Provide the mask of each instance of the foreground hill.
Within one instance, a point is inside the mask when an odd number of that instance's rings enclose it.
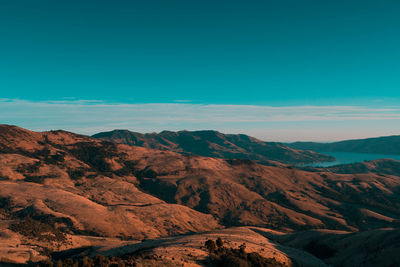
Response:
[[[343,152],[366,153],[378,154],[395,155],[400,155],[400,134],[395,136],[391,136],[371,138],[364,139],[350,140],[329,143],[307,142],[303,142],[287,143],[286,145],[295,149],[299,149],[316,151],[333,152]]]
[[[278,267],[293,266],[321,267],[334,266],[352,267],[357,266],[373,267],[378,266],[397,266],[400,262],[398,256],[400,252],[400,231],[396,229],[381,229],[355,233],[342,231],[322,230],[311,230],[294,233],[285,233],[258,227],[234,227],[226,229],[214,230],[208,232],[149,240],[140,242],[134,241],[119,242],[115,239],[103,238],[93,241],[92,245],[53,253],[52,258],[69,266],[73,263],[93,261],[98,266],[108,266],[99,264],[108,262],[117,266],[153,266],[190,266],[194,267],[207,266],[274,266]],[[210,253],[205,245],[208,239],[216,242],[219,238],[222,242],[222,246]],[[258,263],[254,265],[249,265],[250,261]],[[264,264],[260,263],[263,258]]]
[[[100,253],[108,258],[117,257],[128,263],[130,258],[136,257],[136,261],[144,266],[217,266],[212,263],[212,256],[207,250],[204,245],[206,240],[211,240],[216,241],[219,237],[223,242],[223,247],[230,249],[237,249],[240,245],[245,244],[244,253],[256,253],[267,259],[274,259],[275,263],[266,266],[291,266],[295,264],[297,266],[327,266],[324,262],[315,256],[301,249],[292,248],[280,244],[266,235],[272,232],[277,235],[281,236],[282,234],[264,228],[244,227],[235,227],[227,229],[215,230],[207,232],[174,237],[162,238],[155,240],[149,240],[141,242],[128,241],[124,244],[120,246],[116,246],[112,240],[106,240],[102,245],[95,247],[87,247],[77,251],[71,250],[56,254],[56,258],[79,258],[79,254],[83,253],[89,257],[94,258]],[[224,266],[250,266],[240,261],[231,261],[230,264]],[[258,266],[264,266],[266,265],[255,265]]]
[[[332,161],[335,159],[329,156],[310,151],[303,151],[291,148],[280,143],[270,142],[264,142],[255,138],[242,134],[225,134],[215,131],[181,131],[177,132],[165,131],[158,133],[153,133],[143,134],[126,130],[115,130],[108,132],[104,132],[93,135],[94,138],[110,141],[118,143],[170,151],[186,154],[190,154],[211,157],[215,157],[229,159],[247,159],[254,160],[263,164],[270,164],[270,161],[277,161],[290,164],[301,164],[326,161]]]
[[[127,242],[136,244],[144,239],[155,239],[180,235],[216,231],[224,227],[241,226],[255,226],[289,232],[311,229],[332,229],[350,232],[398,227],[400,218],[399,177],[395,175],[371,172],[365,173],[339,174],[328,170],[305,171],[281,164],[276,167],[261,165],[249,160],[211,158],[113,143],[63,131],[34,132],[13,126],[1,125],[0,133],[0,259],[18,262],[35,261],[47,258],[50,252],[86,246],[100,246],[105,242],[111,242],[114,247],[120,247]],[[277,253],[276,259],[282,259],[281,254]],[[295,256],[289,256],[290,260],[294,260]],[[289,260],[281,262],[291,264]]]

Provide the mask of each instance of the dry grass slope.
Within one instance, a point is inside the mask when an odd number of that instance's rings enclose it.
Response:
[[[399,178],[394,163],[382,162],[366,163],[369,172],[335,173],[340,171],[325,169],[301,170],[282,164],[274,166],[261,165],[246,159],[223,159],[180,154],[173,152],[113,143],[63,131],[33,132],[13,126],[2,125],[0,129],[0,255],[2,261],[25,262],[46,259],[51,251],[58,251],[85,246],[116,247],[110,255],[152,243],[155,250],[173,246],[169,242],[203,242],[202,238],[213,233],[199,234],[211,230],[219,231],[218,236],[233,230],[226,238],[235,236],[234,229],[218,230],[224,227],[249,226],[254,228],[234,228],[240,229],[237,239],[249,238],[255,234],[263,246],[273,239],[285,246],[272,245],[263,255],[269,258],[271,252],[276,252],[276,259],[289,263],[307,250],[317,256],[310,257],[320,263],[322,258],[326,263],[344,262],[346,254],[340,250],[341,240],[351,240],[352,234],[347,235],[337,232],[332,236],[334,247],[323,247],[322,240],[332,240],[324,231],[304,231],[310,235],[316,232],[322,241],[292,243],[290,238],[302,235],[300,230],[325,229],[350,232],[367,231],[369,237],[383,243],[382,248],[366,241],[353,249],[360,259],[354,262],[372,261],[370,247],[360,248],[365,244],[371,244],[371,249],[377,249],[376,258],[385,262],[383,258],[388,256],[382,249],[397,252],[395,240],[384,238],[388,232],[376,229],[389,228],[398,228],[400,220]],[[267,230],[259,233],[254,226],[272,229],[294,234],[273,234]],[[177,239],[158,239],[164,237],[175,237],[187,233]],[[262,235],[269,232],[268,241]],[[249,249],[252,242],[246,240]],[[154,239],[146,242],[140,242],[145,239]]]

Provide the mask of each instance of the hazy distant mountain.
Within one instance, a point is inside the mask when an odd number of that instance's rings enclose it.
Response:
[[[310,151],[304,151],[291,148],[283,144],[274,142],[264,142],[255,138],[242,134],[225,134],[215,131],[181,131],[177,132],[165,131],[158,133],[151,133],[145,134],[123,130],[115,130],[108,132],[104,132],[93,135],[92,137],[113,142],[156,149],[173,151],[178,153],[230,159],[247,159],[254,160],[263,164],[267,164],[271,161],[277,161],[290,164],[298,164],[329,161],[334,161],[333,157]]]
[[[315,151],[334,152],[349,152],[362,153],[385,154],[400,155],[400,135],[394,135],[396,136],[391,136],[371,138],[364,139],[348,140],[336,142],[329,143],[307,142],[301,142],[287,143],[286,145],[295,149],[302,149]]]

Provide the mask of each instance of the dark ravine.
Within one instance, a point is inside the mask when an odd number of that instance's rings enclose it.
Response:
[[[184,154],[188,154],[229,159],[250,159],[262,164],[270,165],[272,160],[288,164],[302,164],[320,162],[335,161],[333,157],[310,151],[299,150],[291,148],[281,143],[273,142],[265,142],[243,134],[225,134],[215,131],[181,131],[177,132],[165,131],[158,133],[149,133],[145,134],[123,130],[116,130],[108,132],[104,132],[93,135],[92,137],[113,142],[162,150],[166,150]]]

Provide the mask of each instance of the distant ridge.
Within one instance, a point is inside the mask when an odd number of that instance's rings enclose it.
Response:
[[[373,160],[360,162],[345,164],[341,164],[328,167],[306,167],[300,168],[306,171],[320,171],[318,172],[325,171],[340,174],[353,174],[372,173],[388,175],[400,176],[400,161],[395,160],[391,159],[377,159]]]
[[[330,143],[306,142],[301,142],[287,143],[286,145],[295,149],[302,149],[315,151],[334,152],[343,152],[366,153],[381,154],[396,155],[400,155],[400,135],[392,135],[394,136],[389,136],[370,138],[363,139],[347,140]]]
[[[291,148],[281,143],[273,142],[265,142],[244,134],[224,134],[217,131],[208,130],[200,131],[180,131],[176,132],[168,131],[163,131],[159,133],[149,133],[145,134],[124,130],[114,130],[112,131],[99,133],[91,136],[95,138],[114,142],[124,144],[177,152],[183,154],[189,154],[212,157],[231,159],[247,159],[254,160],[260,163],[269,165],[273,161],[289,164],[298,164],[328,161],[334,161],[333,157],[310,151],[303,151]]]

